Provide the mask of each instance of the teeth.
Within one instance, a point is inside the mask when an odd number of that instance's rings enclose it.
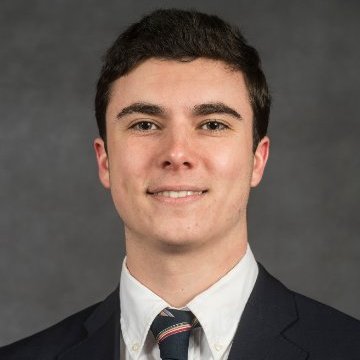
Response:
[[[165,191],[161,192],[155,193],[155,195],[167,197],[174,198],[182,198],[187,196],[196,195],[201,195],[202,193],[202,191],[197,191],[199,192],[193,191]]]

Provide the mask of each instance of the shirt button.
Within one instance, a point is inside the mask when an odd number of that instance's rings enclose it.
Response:
[[[139,343],[134,343],[132,346],[132,351],[136,351],[134,352],[138,351],[140,346]]]
[[[223,346],[222,345],[217,343],[217,344],[214,345],[216,351],[220,351],[221,350]]]

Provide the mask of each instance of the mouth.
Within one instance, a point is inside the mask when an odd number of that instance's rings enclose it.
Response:
[[[182,190],[178,191],[174,190],[164,190],[166,191],[146,192],[149,194],[155,196],[167,198],[182,198],[198,196],[205,194],[207,190],[196,191],[192,190]]]
[[[206,188],[198,186],[182,184],[178,184],[174,185],[154,186],[147,189],[146,193],[155,199],[161,202],[170,204],[185,203],[196,201],[202,198],[209,191]]]

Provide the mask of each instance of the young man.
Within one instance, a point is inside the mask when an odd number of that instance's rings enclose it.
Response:
[[[266,135],[270,105],[268,89],[256,50],[247,44],[240,32],[216,17],[194,12],[160,9],[125,30],[108,51],[98,84],[96,99],[96,114],[100,135],[94,143],[101,183],[110,190],[116,208],[125,225],[126,254],[121,275],[120,286],[102,302],[92,306],[35,335],[0,349],[0,359],[70,360],[75,359],[240,359],[245,360],[360,359],[360,323],[340,312],[290,291],[272,277],[256,262],[248,244],[246,211],[250,188],[258,185],[261,180],[269,153],[269,139]]]

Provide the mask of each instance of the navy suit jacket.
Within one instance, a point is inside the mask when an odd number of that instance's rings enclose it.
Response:
[[[245,308],[235,335],[228,360],[360,360],[360,322],[334,309],[289,290],[259,265],[259,274],[253,291]],[[120,334],[120,323],[119,288],[116,288],[105,300],[87,308],[69,317],[48,329],[4,347],[0,349],[0,360],[119,360]]]

